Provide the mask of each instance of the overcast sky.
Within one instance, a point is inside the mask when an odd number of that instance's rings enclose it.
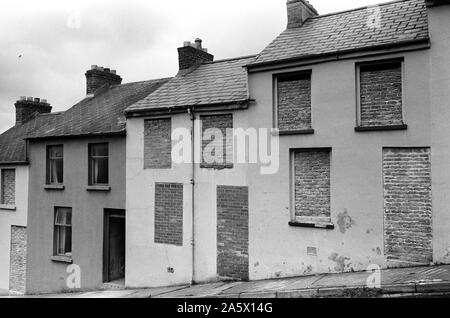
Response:
[[[197,37],[203,38],[203,45],[218,59],[259,53],[267,44],[286,27],[286,0],[75,0],[3,0],[0,16],[0,133],[14,124],[15,116],[13,103],[21,96],[45,97],[53,105],[53,112],[67,109],[85,96],[85,71],[93,64],[116,69],[126,82],[173,76],[177,71],[177,48],[186,40],[192,41]],[[378,0],[309,0],[321,14],[335,12],[388,1]]]

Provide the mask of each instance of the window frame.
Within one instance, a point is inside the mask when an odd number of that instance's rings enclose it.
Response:
[[[55,144],[53,145],[47,145],[46,150],[46,185],[57,186],[62,186],[64,183],[64,145],[62,144]],[[62,169],[61,182],[51,182],[51,170],[52,164],[50,163],[57,160],[61,160],[62,162]],[[55,148],[57,147],[61,147],[62,151],[62,157],[58,157],[52,158],[50,156],[50,152],[51,148]]]
[[[310,67],[309,69],[307,69],[289,72],[279,73],[273,74],[272,82],[273,82],[273,94],[272,121],[272,127],[277,130],[278,130],[280,135],[305,134],[314,134],[313,123],[313,96],[312,92],[313,76],[313,71]],[[278,96],[279,98],[278,89],[278,84],[281,78],[283,81],[299,79],[303,79],[308,76],[310,80],[311,90],[311,128],[298,129],[294,130],[280,130],[278,120]]]
[[[97,143],[89,143],[88,146],[88,186],[108,186],[110,182],[109,173],[110,168],[109,161],[110,156],[109,147],[109,143],[107,142],[99,142]],[[97,159],[104,159],[106,158],[107,160],[107,183],[98,183],[94,182],[93,165]],[[96,146],[104,146],[102,145],[106,145],[108,154],[105,156],[93,156],[92,153],[92,149]]]
[[[289,187],[290,199],[289,205],[290,211],[290,220],[289,225],[293,227],[301,227],[325,229],[330,230],[334,229],[334,224],[332,220],[333,211],[332,213],[333,200],[332,191],[333,193],[332,184],[333,177],[332,173],[333,171],[332,148],[330,147],[319,147],[315,148],[291,148],[289,151],[289,177],[290,183]],[[330,217],[298,216],[296,215],[295,206],[295,196],[296,192],[295,185],[295,154],[301,152],[318,152],[320,151],[329,153],[330,169]]]
[[[355,72],[356,76],[355,80],[356,88],[356,122],[355,131],[363,131],[386,130],[402,130],[407,129],[406,118],[406,112],[405,75],[405,61],[404,57],[398,57],[396,58],[392,58],[375,60],[365,61],[360,61],[355,63]],[[395,63],[400,63],[401,67],[401,77],[402,99],[402,119],[401,117],[402,124],[390,125],[366,126],[361,126],[361,68],[369,66],[380,66],[392,64],[397,64]]]
[[[72,258],[73,248],[73,209],[70,207],[63,207],[59,206],[54,208],[53,231],[53,257],[56,258],[63,258],[70,259]],[[66,254],[69,253],[65,251],[65,253],[63,254],[58,253],[59,247],[59,243],[58,229],[62,227],[69,228],[70,228],[70,255]],[[59,209],[70,210],[71,221],[70,224],[57,224],[57,217]]]
[[[16,200],[16,168],[8,167],[4,167],[6,168],[0,168],[0,209],[13,210],[15,210]],[[4,192],[3,185],[4,187],[3,180],[3,175],[4,171],[13,171],[14,173],[14,204],[4,203],[3,198]]]

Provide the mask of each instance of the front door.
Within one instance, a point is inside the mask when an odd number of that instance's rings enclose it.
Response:
[[[117,280],[125,277],[125,211],[121,210],[105,210],[105,230],[104,237],[105,241],[104,248],[104,281],[109,282]]]

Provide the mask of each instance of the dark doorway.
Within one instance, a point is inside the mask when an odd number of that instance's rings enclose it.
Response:
[[[105,209],[104,224],[104,240],[103,263],[103,282],[109,282],[121,279],[125,277],[125,210],[119,210]]]

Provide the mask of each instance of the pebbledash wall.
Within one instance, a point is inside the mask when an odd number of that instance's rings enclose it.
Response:
[[[15,169],[15,210],[0,208],[0,289],[9,290],[16,292],[24,292],[25,280],[26,246],[26,232],[28,204],[28,173],[29,169],[27,165],[14,165],[12,166],[1,166],[0,169]],[[11,240],[13,236],[16,240]],[[19,244],[11,244],[16,242]],[[11,249],[13,252],[11,256]]]
[[[197,282],[216,281],[219,277],[231,277],[237,273],[244,278],[248,276],[248,254],[248,230],[242,222],[227,218],[228,213],[240,214],[242,208],[248,207],[247,190],[247,164],[236,164],[231,168],[221,169],[201,168],[199,163],[195,164],[195,198],[194,217],[192,211],[192,165],[172,163],[171,168],[163,167],[159,169],[152,168],[144,169],[144,136],[145,118],[128,118],[127,123],[127,224],[126,287],[154,287],[190,283],[193,279]],[[159,187],[158,194],[164,185],[179,192],[182,185],[182,242],[175,240],[179,234],[178,229],[169,235],[161,226],[165,222],[157,212],[169,203],[162,201],[163,206],[155,206],[155,190]],[[188,114],[177,114],[163,118],[171,118],[171,129],[186,128],[190,131],[191,121]],[[246,111],[228,111],[220,114],[233,115],[233,127],[247,128],[248,116]],[[195,147],[200,150],[200,114],[197,113],[195,123]],[[237,262],[233,264],[225,262],[234,250],[242,249],[242,257],[236,257]],[[174,218],[173,228],[179,229],[179,215]],[[239,208],[227,205],[225,201],[234,201]],[[230,227],[238,223],[243,226],[232,231]],[[196,255],[192,255],[192,242],[194,238]],[[172,196],[179,203],[180,193]],[[242,221],[248,225],[248,219],[243,215]],[[232,240],[241,241],[236,244],[228,244]],[[174,212],[175,206],[169,206],[170,210]],[[203,112],[202,116],[212,114]],[[156,196],[156,203],[161,203]],[[186,145],[190,147],[190,139]]]
[[[55,207],[72,207],[72,263],[79,266],[81,271],[81,289],[98,289],[103,284],[103,241],[104,209],[125,209],[125,137],[110,137],[71,138],[29,142],[30,169],[28,231],[27,279],[26,294],[43,293],[70,292],[66,282],[71,273],[67,272],[68,263],[52,261],[53,247],[54,219]],[[109,178],[110,192],[87,191],[88,181],[88,143],[100,143],[109,142]],[[46,145],[64,145],[64,190],[48,190],[44,188],[46,177]]]

